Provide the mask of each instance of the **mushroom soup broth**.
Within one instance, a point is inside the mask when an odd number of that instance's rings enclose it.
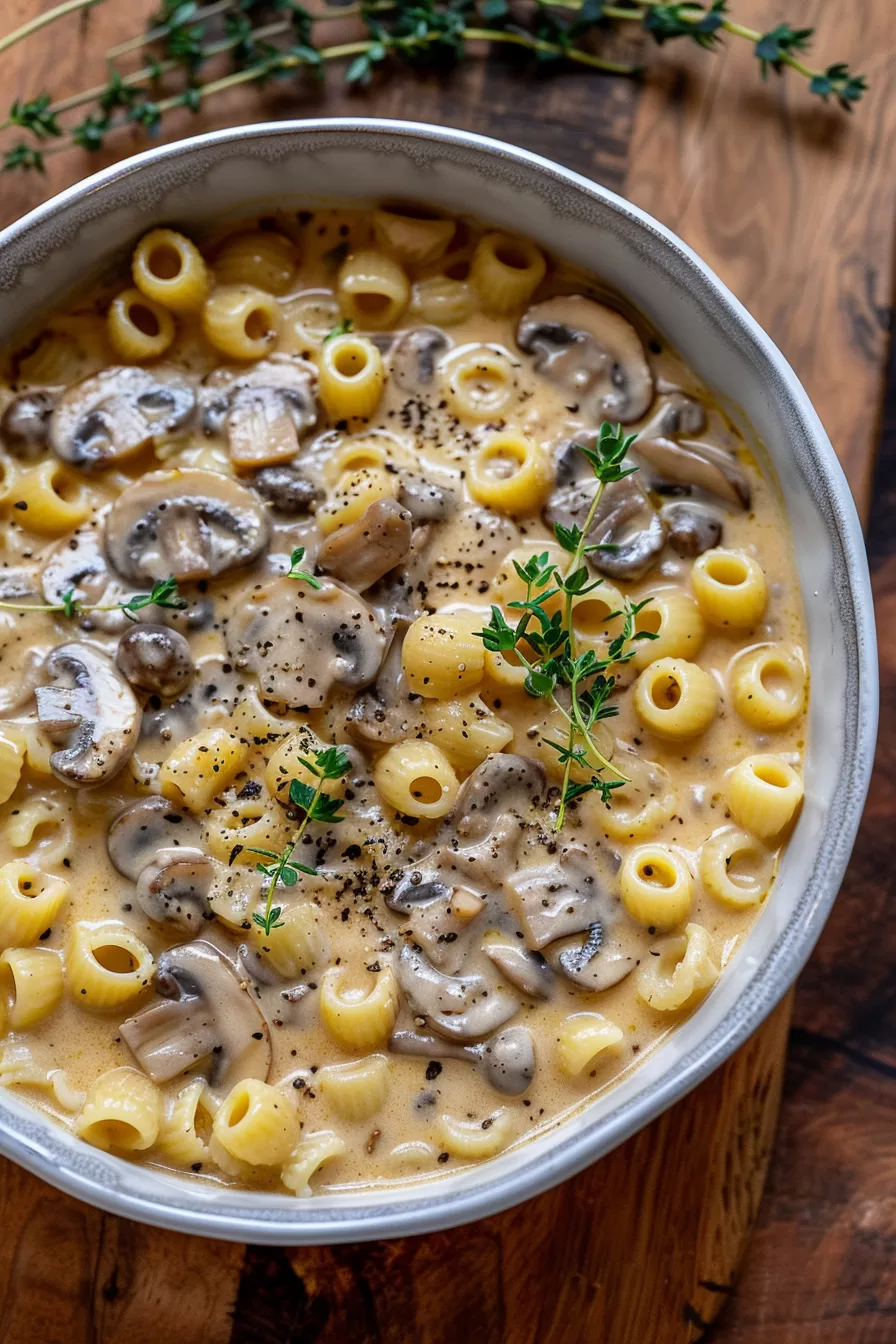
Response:
[[[296,1194],[443,1173],[524,1140],[611,1084],[708,994],[773,888],[777,859],[800,802],[807,676],[800,599],[780,503],[735,430],[676,354],[601,287],[520,240],[410,208],[267,217],[196,245],[178,232],[158,229],[139,242],[129,271],[48,323],[8,359],[2,405],[3,504],[0,939],[4,1029],[0,1079],[95,1145],[167,1168]]]

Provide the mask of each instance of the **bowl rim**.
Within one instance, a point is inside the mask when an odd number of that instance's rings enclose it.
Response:
[[[818,417],[793,370],[767,334],[706,263],[670,229],[616,193],[540,155],[482,134],[419,122],[377,118],[321,117],[257,123],[205,133],[143,151],[67,187],[0,232],[0,250],[65,212],[71,204],[166,161],[180,160],[209,147],[261,140],[301,141],[302,136],[338,132],[361,139],[366,136],[414,138],[500,157],[589,196],[652,237],[667,253],[672,252],[702,286],[703,297],[745,336],[785,394],[787,407],[801,425],[832,511],[855,624],[857,670],[854,771],[839,830],[840,842],[796,936],[785,927],[750,983],[765,981],[763,994],[752,994],[749,1011],[738,1010],[741,994],[715,1028],[709,1048],[669,1067],[650,1089],[556,1145],[540,1164],[525,1163],[497,1178],[494,1160],[474,1169],[479,1177],[460,1190],[446,1193],[443,1182],[420,1183],[420,1198],[390,1201],[390,1191],[369,1204],[315,1210],[315,1200],[296,1200],[294,1215],[265,1218],[263,1209],[210,1200],[187,1207],[185,1181],[159,1182],[172,1192],[153,1199],[98,1182],[76,1163],[63,1167],[39,1139],[10,1131],[0,1121],[0,1152],[57,1188],[112,1213],[178,1231],[227,1240],[268,1244],[320,1244],[379,1239],[441,1230],[498,1213],[547,1190],[590,1165],[686,1095],[741,1046],[782,998],[811,954],[836,897],[859,824],[870,779],[877,729],[878,671],[872,595],[861,527],[844,473]]]

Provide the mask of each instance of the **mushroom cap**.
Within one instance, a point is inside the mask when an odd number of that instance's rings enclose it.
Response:
[[[412,533],[412,515],[394,499],[386,497],[373,501],[356,521],[342,526],[328,536],[317,553],[317,564],[321,569],[350,584],[357,592],[363,592],[403,560],[409,551]]]
[[[452,1040],[473,1040],[488,1035],[505,1024],[519,1008],[519,1000],[495,982],[478,973],[455,976],[447,975],[432,965],[420,948],[413,944],[406,944],[401,951],[396,968],[396,977],[413,1013],[425,1018],[434,1031]]]
[[[189,643],[182,634],[165,626],[142,622],[131,627],[120,640],[116,655],[116,665],[132,685],[167,698],[173,698],[182,692],[193,675],[194,667]]]
[[[113,820],[108,830],[107,845],[110,859],[119,873],[135,882],[161,849],[167,852],[181,848],[189,852],[199,848],[201,832],[198,823],[187,813],[160,795],[152,795],[140,799],[124,808]]]
[[[262,554],[270,539],[270,527],[264,507],[250,489],[219,473],[197,469],[149,473],[124,490],[107,514],[105,530],[106,551],[116,570],[127,579],[145,584],[171,576],[180,581],[205,579],[253,562]]]
[[[265,466],[253,476],[251,484],[256,492],[278,512],[290,516],[307,515],[324,497],[324,490],[305,474],[300,466],[293,464],[280,464]]]
[[[109,781],[123,767],[134,749],[139,736],[142,714],[131,688],[119,675],[110,659],[104,654],[88,645],[72,643],[55,648],[44,663],[44,672],[56,685],[36,687],[35,694],[41,726],[53,740],[65,742],[65,747],[51,754],[50,765],[54,775],[64,783],[75,786],[89,786]]]
[[[154,985],[162,1000],[123,1022],[119,1032],[146,1073],[157,1083],[163,1083],[192,1068],[206,1077],[212,1098],[220,1103],[237,1082],[248,1077],[266,1081],[273,1061],[268,1025],[228,959],[212,944],[202,939],[165,950],[158,959]]]
[[[449,337],[439,328],[428,324],[405,331],[398,336],[391,348],[390,361],[390,374],[396,385],[404,391],[418,391],[432,384],[438,359],[452,346]]]
[[[96,520],[90,520],[55,544],[44,561],[41,577],[41,587],[45,600],[52,605],[61,605],[64,594],[71,592],[77,601],[100,604],[112,581],[104,550],[102,529],[97,526]]]
[[[510,1096],[519,1096],[527,1090],[533,1080],[535,1072],[535,1052],[531,1034],[523,1025],[513,1025],[499,1032],[477,1048],[480,1056],[480,1072],[496,1091]]]
[[[60,397],[50,417],[48,441],[59,457],[83,469],[105,468],[134,454],[158,436],[171,434],[187,427],[195,411],[195,395],[189,383],[177,371],[157,368],[149,370],[136,366],[115,366],[106,369],[68,388]]]
[[[660,516],[667,530],[668,542],[681,557],[693,558],[721,544],[723,529],[723,523],[717,512],[708,506],[694,500],[682,500],[664,505],[660,511]]]
[[[46,389],[34,389],[18,394],[6,407],[0,420],[0,440],[15,456],[27,460],[32,460],[40,456],[47,445],[49,434],[50,418],[56,403],[56,396]]]
[[[529,308],[519,323],[516,340],[521,349],[534,355],[536,370],[574,396],[583,413],[595,424],[603,420],[631,423],[645,414],[653,398],[654,383],[641,340],[634,328],[620,313],[581,295],[549,298]]]
[[[325,581],[318,591],[284,577],[253,588],[235,607],[227,627],[228,648],[237,667],[252,671],[258,678],[263,697],[296,709],[316,708],[325,703],[334,685],[360,689],[375,681],[387,647],[387,633],[375,613],[356,592],[334,581]]]
[[[434,521],[443,521],[453,515],[457,507],[457,497],[454,491],[445,486],[436,484],[420,473],[402,468],[398,473],[400,483],[398,499],[401,505],[408,510],[415,524],[421,524]]]

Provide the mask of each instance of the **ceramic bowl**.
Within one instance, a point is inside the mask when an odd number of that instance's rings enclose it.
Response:
[[[112,1212],[188,1232],[255,1243],[323,1243],[424,1233],[494,1213],[553,1186],[602,1156],[692,1089],[745,1041],[790,986],[814,946],[837,893],[859,823],[874,752],[877,696],[873,609],[861,531],[849,489],[821,424],[795,375],[766,334],[696,255],[652,218],[594,183],[528,152],[474,134],[401,122],[345,119],[276,123],[214,133],[140,154],[67,190],[0,234],[0,341],[7,339],[158,223],[197,225],[278,203],[295,206],[404,197],[477,214],[501,227],[519,231],[606,279],[638,305],[742,423],[748,421],[786,501],[807,617],[812,683],[805,803],[769,903],[710,996],[638,1069],[554,1128],[485,1164],[387,1191],[324,1195],[309,1199],[220,1189],[162,1174],[89,1148],[6,1090],[0,1091],[0,1152],[67,1192]]]

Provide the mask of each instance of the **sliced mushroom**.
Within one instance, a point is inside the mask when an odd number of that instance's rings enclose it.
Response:
[[[105,468],[132,455],[161,436],[169,436],[188,427],[195,409],[195,396],[191,387],[181,375],[172,370],[147,370],[134,365],[108,368],[65,390],[52,412],[49,425],[49,442],[59,457],[83,469]]]
[[[263,697],[295,709],[316,708],[325,703],[334,685],[358,688],[369,685],[377,677],[387,645],[386,631],[372,609],[355,592],[336,582],[326,580],[318,591],[283,577],[251,590],[235,607],[228,624],[227,643],[236,666],[253,672],[258,678]]]
[[[342,526],[325,539],[318,553],[317,562],[320,568],[352,586],[357,592],[363,592],[403,560],[409,551],[412,533],[412,515],[394,499],[383,498],[373,501],[355,522]]]
[[[41,587],[46,601],[52,605],[60,605],[64,594],[71,592],[76,600],[92,604],[101,603],[112,581],[105,555],[101,530],[91,520],[57,543],[50,552],[44,564],[41,577]]]
[[[433,875],[426,876],[417,869],[401,880],[393,892],[385,896],[385,904],[394,912],[408,916],[408,922],[400,931],[423,950],[432,964],[448,974],[456,974],[461,970],[469,949],[471,928],[485,904],[482,897],[468,889],[444,882]]]
[[[206,378],[202,391],[202,427],[208,433],[227,435],[231,459],[238,471],[250,471],[262,466],[289,461],[298,454],[301,436],[317,421],[317,369],[309,362],[290,355],[276,354],[246,370],[224,368],[215,370]]]
[[[692,500],[686,500],[664,505],[660,511],[660,516],[667,530],[668,541],[677,553],[686,558],[693,558],[721,544],[724,525],[717,512],[708,506]]]
[[[433,326],[421,326],[403,333],[392,346],[390,369],[392,379],[398,387],[405,391],[418,391],[431,385],[434,379],[438,359],[450,348],[451,342],[444,332]]]
[[[472,1063],[491,1086],[505,1095],[520,1096],[526,1091],[535,1076],[535,1054],[531,1035],[524,1026],[512,1026],[498,1033],[484,1042],[470,1046],[458,1046],[431,1035],[404,1030],[394,1032],[388,1044],[395,1053],[419,1056],[431,1059],[460,1059]]]
[[[161,849],[167,852],[181,848],[190,852],[200,847],[200,829],[197,822],[174,804],[159,795],[153,795],[138,800],[122,810],[111,823],[107,839],[108,856],[119,873],[135,882]]]
[[[706,424],[706,415],[700,403],[680,392],[674,392],[661,398],[656,411],[638,435],[634,450],[648,465],[655,483],[661,489],[664,483],[700,489],[739,508],[749,508],[751,496],[749,479],[733,455],[715,443],[691,437],[702,432]]]
[[[255,561],[269,542],[270,528],[263,506],[249,489],[220,474],[196,469],[148,474],[123,491],[108,513],[105,530],[107,554],[118,572],[130,581],[147,583],[170,576],[180,581],[205,579]]]
[[[636,473],[605,486],[597,512],[588,531],[588,543],[608,548],[590,553],[590,562],[601,573],[618,578],[633,580],[643,576],[657,560],[665,543],[665,526],[638,481]],[[567,440],[560,444],[556,456],[555,487],[544,510],[545,521],[550,525],[560,524],[566,527],[585,525],[598,483],[577,441]]]
[[[0,441],[17,457],[27,461],[34,460],[42,454],[47,445],[49,434],[50,418],[56,403],[56,397],[47,390],[32,390],[21,394],[8,404],[0,421]]]
[[[390,645],[374,686],[356,696],[346,720],[345,727],[347,734],[361,747],[382,747],[406,740],[416,732],[421,715],[420,697],[410,693],[407,688],[402,662],[402,645],[408,622],[402,621],[395,627]]]
[[[262,468],[252,479],[252,486],[277,512],[293,517],[308,515],[324,497],[324,490],[304,473],[300,467],[292,464],[281,464]]]
[[[45,661],[44,672],[57,685],[36,687],[35,694],[40,725],[53,741],[62,741],[66,746],[50,755],[50,765],[58,780],[74,786],[89,786],[109,781],[124,766],[138,740],[141,722],[141,710],[130,687],[118,674],[111,660],[105,655],[85,644],[68,644],[56,648]]]
[[[517,937],[509,936],[492,929],[485,937],[482,944],[483,950],[505,978],[517,989],[528,997],[542,1000],[550,997],[555,979],[542,954],[531,950]]]
[[[548,299],[531,307],[519,322],[517,341],[521,349],[535,356],[535,369],[564,389],[574,400],[583,414],[596,424],[604,420],[631,423],[646,413],[654,394],[653,380],[640,338],[632,325],[616,311],[580,295]]]
[[[510,818],[518,828],[521,820],[526,820],[542,803],[546,785],[546,777],[542,765],[534,759],[509,753],[497,753],[489,756],[470,775],[461,787],[448,822],[450,831],[465,842],[476,843],[487,839],[500,823]]]
[[[519,1001],[497,984],[476,973],[460,976],[450,976],[435,968],[422,951],[413,944],[406,944],[399,956],[396,969],[398,982],[414,1014],[425,1018],[433,1030],[449,1039],[460,1040],[473,1040],[487,1035],[504,1025],[519,1009]]]
[[[214,863],[201,849],[162,848],[139,875],[136,888],[136,900],[144,914],[154,922],[171,924],[188,932],[197,932],[204,920],[214,918],[207,898],[215,876]]]
[[[516,896],[519,915],[529,947],[539,950],[558,939],[589,928],[597,922],[604,922],[612,907],[611,899],[602,888],[592,862],[582,849],[570,847],[557,859],[549,858],[546,863],[511,874],[506,883]]]
[[[118,668],[132,685],[167,698],[174,698],[182,692],[194,674],[190,645],[183,635],[165,626],[141,623],[132,627],[119,642],[116,658]]]
[[[592,992],[600,992],[614,986],[638,966],[641,952],[635,931],[617,909],[615,918],[611,916],[605,923],[598,921],[588,929],[583,942],[580,936],[559,942],[548,950],[548,958],[559,974],[580,987]]]
[[[248,1077],[266,1081],[273,1061],[268,1025],[229,961],[210,942],[195,941],[169,949],[159,955],[154,987],[163,1000],[122,1023],[120,1033],[142,1069],[157,1083],[167,1082],[191,1068],[206,1078],[213,1101],[222,1102],[235,1083]]]

